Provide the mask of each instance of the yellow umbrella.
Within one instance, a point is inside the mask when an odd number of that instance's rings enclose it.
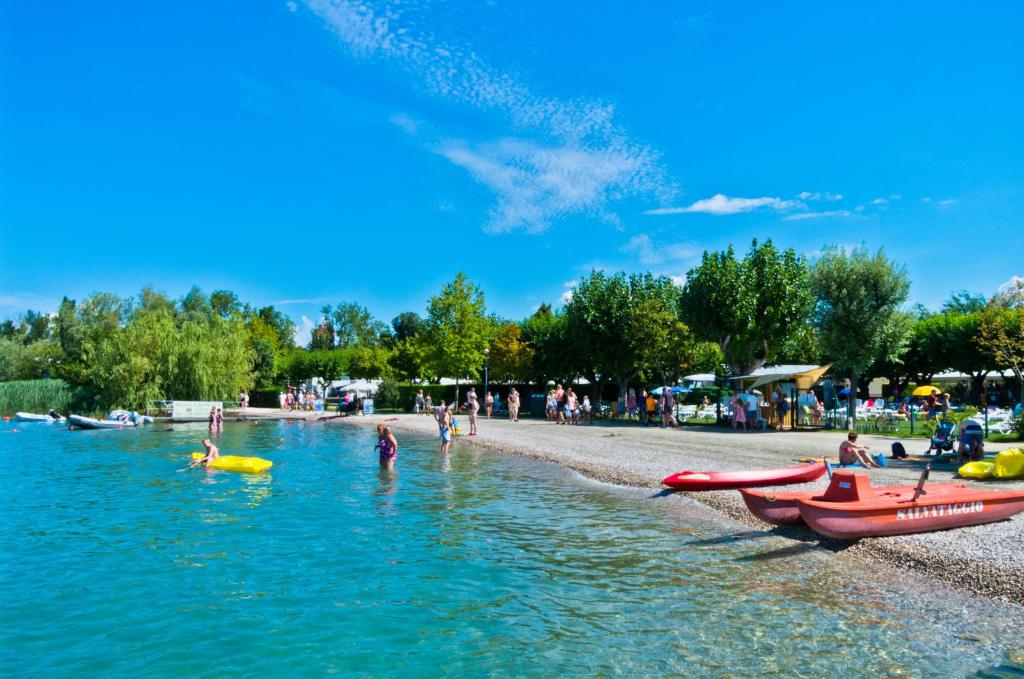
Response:
[[[933,395],[939,393],[940,389],[934,386],[927,385],[925,386],[919,386],[913,390],[912,395],[916,397]]]

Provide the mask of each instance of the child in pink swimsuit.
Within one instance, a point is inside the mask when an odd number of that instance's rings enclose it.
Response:
[[[381,467],[387,469],[393,469],[397,454],[398,443],[395,437],[389,428],[379,424],[377,428],[379,438],[377,446],[374,447],[379,450],[379,462]]]

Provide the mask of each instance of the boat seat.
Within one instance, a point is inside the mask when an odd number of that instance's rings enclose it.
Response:
[[[831,481],[823,496],[824,501],[843,502],[873,500],[877,495],[871,485],[869,477],[865,474],[856,474],[850,471],[838,470],[833,473]]]

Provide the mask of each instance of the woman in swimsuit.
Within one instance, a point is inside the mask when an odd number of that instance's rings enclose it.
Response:
[[[379,438],[377,446],[374,448],[379,450],[379,462],[382,469],[392,470],[394,467],[394,463],[397,457],[398,447],[397,440],[389,428],[379,424],[377,428]]]

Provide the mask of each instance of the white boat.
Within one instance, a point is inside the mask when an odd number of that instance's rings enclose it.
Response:
[[[137,425],[131,421],[108,420],[102,420],[83,416],[73,415],[69,415],[68,419],[70,426],[85,429],[112,429],[131,428]]]
[[[55,413],[53,415],[49,414],[39,414],[23,412],[16,412],[14,418],[16,421],[29,422],[38,422],[61,423],[65,422],[65,418]]]

